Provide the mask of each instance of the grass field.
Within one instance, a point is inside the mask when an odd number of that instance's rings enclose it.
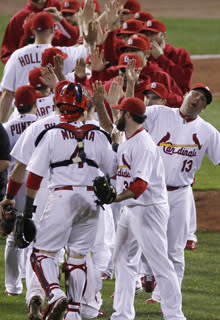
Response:
[[[220,296],[219,292],[220,284],[219,270],[220,256],[220,233],[198,230],[198,250],[193,252],[186,252],[186,270],[182,288],[183,296],[183,310],[188,320],[220,320]],[[168,19],[162,18],[167,27],[168,39],[174,46],[186,48],[190,54],[214,54],[219,53],[219,31],[220,19]],[[27,319],[26,315],[27,309],[25,303],[25,289],[21,296],[15,297],[9,297],[4,294],[4,252],[5,238],[0,237],[0,320],[22,320]],[[212,163],[205,157],[201,168],[196,177],[196,184],[194,188],[199,190],[216,189],[220,189],[220,166],[214,167]],[[143,292],[135,298],[136,314],[136,319],[141,320],[163,320],[159,313],[160,309],[159,305],[147,305],[143,303],[151,295]],[[202,117],[210,122],[220,130],[220,100],[216,98],[210,107],[202,114]],[[114,281],[105,281],[102,293],[104,301],[103,308],[107,313],[106,320],[112,314],[112,300],[110,296],[114,290]],[[1,16],[0,23],[0,43],[9,18],[9,16]],[[0,69],[0,77],[3,69],[1,64]]]
[[[220,320],[220,297],[219,293],[220,283],[219,271],[220,251],[219,242],[220,244],[220,233],[216,233],[199,230],[198,237],[199,242],[197,251],[186,251],[186,270],[182,288],[183,298],[183,310],[188,320]],[[26,315],[27,309],[25,302],[25,294],[15,297],[9,297],[4,294],[4,263],[3,259],[4,253],[4,239],[0,237],[0,264],[1,268],[0,277],[0,320],[23,320],[27,319]],[[142,292],[135,298],[136,320],[163,320],[159,313],[160,309],[160,305],[147,305],[143,302],[150,297],[150,293]],[[104,302],[102,308],[107,314],[106,320],[112,314],[112,299],[110,297],[114,290],[114,280],[110,281],[109,280],[104,282],[102,293]]]

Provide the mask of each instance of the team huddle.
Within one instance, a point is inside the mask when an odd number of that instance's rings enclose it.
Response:
[[[215,166],[220,164],[220,132],[198,115],[213,101],[212,93],[208,86],[201,84],[192,84],[193,65],[189,54],[184,48],[175,48],[166,41],[166,28],[163,22],[154,18],[151,13],[142,10],[138,0],[108,0],[102,12],[98,0],[28,0],[27,5],[12,17],[6,29],[2,44],[1,55],[4,70],[0,85],[0,120],[10,145],[10,158],[1,156],[8,164],[4,195],[0,205],[1,231],[7,237],[5,248],[5,293],[10,296],[19,295],[23,292],[23,278],[26,288],[27,320],[77,320],[107,316],[101,308],[103,302],[101,292],[103,281],[115,277],[113,312],[109,320],[133,320],[135,316],[134,302],[136,294],[144,289],[153,294],[147,303],[160,303],[162,316],[166,320],[184,320],[181,288],[185,268],[184,249],[196,250],[196,212],[192,186],[195,182],[195,175],[206,153]],[[60,283],[60,272],[65,273],[65,290]]]

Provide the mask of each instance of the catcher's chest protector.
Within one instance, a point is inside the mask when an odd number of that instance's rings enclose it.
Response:
[[[74,153],[69,160],[65,160],[53,163],[50,165],[52,169],[53,168],[63,166],[67,166],[71,164],[80,163],[86,162],[89,165],[98,168],[98,166],[95,161],[92,160],[87,158],[84,149],[84,143],[83,141],[89,132],[93,130],[97,130],[105,134],[111,144],[111,140],[110,135],[99,127],[92,124],[87,124],[80,127],[76,127],[68,123],[62,123],[55,126],[46,129],[41,132],[37,138],[35,142],[35,146],[37,146],[47,131],[53,129],[64,129],[73,133],[78,143],[77,146],[77,155],[76,157]]]

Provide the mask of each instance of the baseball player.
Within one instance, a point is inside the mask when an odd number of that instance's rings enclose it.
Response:
[[[0,124],[0,169],[0,200],[1,202],[4,196],[7,180],[7,169],[10,165],[10,159],[11,161],[10,154],[10,144],[8,136],[2,124]],[[1,211],[0,213],[0,218],[1,216]]]
[[[62,88],[58,102],[61,114],[60,119],[65,128],[73,129],[73,131],[62,129],[54,129],[47,131],[35,150],[27,168],[30,172],[27,183],[27,195],[25,208],[29,207],[28,203],[32,202],[38,189],[43,176],[50,170],[49,183],[50,195],[41,220],[31,259],[33,268],[41,283],[49,300],[44,316],[47,320],[56,318],[61,319],[62,312],[68,306],[65,319],[69,320],[73,318],[80,319],[80,305],[86,278],[86,254],[90,251],[94,241],[99,213],[91,187],[93,180],[98,173],[97,165],[104,172],[111,176],[115,174],[116,168],[116,157],[105,134],[97,129],[89,132],[83,142],[87,162],[82,162],[82,145],[77,142],[74,132],[82,132],[87,128],[78,120],[87,108],[87,102],[80,86],[70,83]],[[67,252],[66,263],[64,268],[67,279],[67,298],[59,285],[57,266],[53,255],[66,245]]]
[[[11,152],[12,156],[17,160],[12,172],[6,194],[6,200],[4,200],[5,204],[11,203],[11,200],[7,200],[7,194],[11,194],[12,197],[15,197],[23,183],[27,165],[35,148],[34,142],[40,133],[44,130],[59,123],[59,113],[57,109],[57,112],[35,122],[28,127],[18,140]],[[26,266],[26,300],[29,310],[28,315],[30,320],[37,320],[42,318],[41,309],[44,303],[45,295],[43,290],[33,270],[29,259],[27,259]],[[34,216],[34,221],[37,227],[38,226],[41,215],[48,197],[47,178],[47,174],[42,182],[35,201],[36,210]],[[58,85],[55,91],[55,99],[59,91],[59,86]],[[68,81],[62,81],[59,85],[64,85]],[[31,252],[26,255],[30,256]]]
[[[7,64],[6,63],[12,53],[19,48],[19,43],[22,36],[24,32],[23,26],[26,18],[32,13],[36,13],[41,11],[45,9],[43,8],[50,7],[56,7],[59,11],[60,7],[60,2],[57,0],[28,0],[26,6],[22,9],[20,10],[11,18],[9,23],[5,31],[1,47],[1,59],[3,64]]]
[[[144,97],[144,102],[146,106],[157,105],[166,105],[166,100],[168,96],[168,91],[166,87],[161,83],[157,82],[152,82],[148,84],[147,84],[143,91]]]
[[[38,119],[43,118],[48,116],[56,110],[53,99],[54,95],[52,91],[50,86],[44,83],[48,82],[48,73],[53,73],[54,79],[53,87],[58,82],[57,78],[55,76],[51,67],[47,67],[46,73],[47,71],[46,78],[44,72],[45,70],[41,67],[38,68],[33,68],[29,73],[29,83],[38,93],[38,98],[36,102],[37,108],[36,114]],[[19,115],[18,109],[16,107],[11,115],[10,114],[9,120],[11,120],[15,118]]]
[[[151,55],[149,60],[156,63],[174,79],[181,90],[183,94],[189,91],[191,83],[193,70],[193,64],[189,54],[184,48],[174,48],[170,43],[166,43],[166,28],[164,24],[160,20],[152,19],[145,22],[142,31],[151,41]]]
[[[150,53],[150,42],[148,38],[135,34],[129,38],[121,48],[121,50],[126,52],[136,54],[140,57],[141,61],[141,72],[135,87],[135,96],[141,99],[145,99],[142,92],[146,84],[152,82],[160,82],[164,84],[168,88],[169,94],[167,98],[167,102],[170,107],[176,106],[181,104],[183,97],[182,93],[180,89],[177,85],[173,78],[172,78],[156,64],[154,64],[148,60]],[[108,80],[111,82],[108,77],[110,71],[106,72],[105,69],[102,71],[92,75],[94,80],[96,79],[104,81]],[[116,67],[112,67],[111,70],[114,76],[118,75],[118,70]]]
[[[155,82],[152,83],[148,84],[147,84],[143,92],[145,97],[144,101],[146,106],[157,105],[166,105],[166,100],[168,95],[168,91],[163,84]],[[195,245],[194,241],[197,242],[197,238],[195,234],[197,228],[196,221],[196,211],[194,197],[192,192],[191,197],[192,198],[187,200],[191,202],[190,217],[190,227],[189,234],[187,238],[191,240],[188,245],[192,245],[193,242],[195,248]],[[143,286],[147,292],[151,292],[155,286],[155,279],[153,275],[149,266],[144,257],[142,257],[143,259],[142,267],[143,269],[141,273],[145,274],[146,275],[142,278],[142,282]],[[145,302],[149,303],[154,302],[154,300],[150,299],[149,299]],[[186,243],[186,248],[188,248],[187,245]]]
[[[0,104],[0,120],[4,122],[7,118],[11,103],[16,89],[20,86],[28,83],[28,77],[29,73],[33,68],[41,66],[41,56],[43,51],[47,48],[52,47],[51,43],[54,32],[53,25],[54,27],[54,21],[52,15],[46,12],[39,12],[32,19],[32,26],[35,37],[35,42],[17,50],[12,54],[5,67],[1,85],[3,89]],[[74,67],[76,60],[81,57],[86,58],[88,54],[86,46],[71,47],[61,47],[64,54],[68,56],[65,60],[64,65],[64,74],[71,71]]]
[[[206,106],[212,102],[212,95],[210,89],[206,86],[202,84],[196,84],[185,96],[184,100],[180,108],[173,109],[163,106],[154,106],[146,108],[147,119],[145,120],[144,127],[148,130],[159,149],[165,168],[166,181],[170,211],[170,215],[167,232],[168,240],[168,254],[174,265],[175,269],[180,286],[184,275],[185,264],[184,259],[184,251],[189,231],[189,227],[192,190],[191,186],[196,172],[200,167],[204,155],[206,154],[214,164],[220,164],[220,134],[213,126],[199,117],[200,113],[205,110]],[[152,299],[156,301],[160,301],[159,289],[157,285],[152,295]]]
[[[118,194],[115,201],[120,202],[124,205],[124,210],[119,220],[116,235],[116,242],[114,256],[116,281],[115,286],[114,303],[113,307],[115,311],[112,315],[111,319],[135,319],[134,303],[135,285],[135,278],[137,271],[138,263],[140,259],[141,249],[150,263],[155,275],[161,291],[161,305],[164,318],[169,320],[186,319],[183,314],[181,308],[181,304],[182,298],[179,284],[172,262],[168,259],[167,246],[167,236],[166,232],[169,214],[169,210],[165,180],[164,168],[159,151],[149,134],[143,129],[143,123],[145,120],[145,106],[144,102],[137,98],[126,98],[119,104],[112,108],[120,110],[120,117],[117,124],[118,130],[125,131],[126,137],[126,141],[119,145],[117,153],[118,168],[117,171],[117,190]]]
[[[18,87],[15,93],[15,104],[18,110],[18,116],[4,124],[4,126],[8,134],[10,142],[10,149],[12,150],[16,142],[22,134],[26,128],[36,121],[37,118],[36,113],[37,109],[36,104],[37,95],[33,87],[29,85]],[[5,249],[5,282],[6,294],[11,295],[18,295],[22,293],[23,287],[22,280],[24,264],[24,250],[19,249],[15,247],[14,236],[11,232],[7,237]],[[25,189],[23,186],[20,191],[15,198],[16,203],[16,207],[20,212],[23,210],[25,197],[24,194]],[[10,176],[16,160],[12,157],[11,162],[8,173],[8,176]]]

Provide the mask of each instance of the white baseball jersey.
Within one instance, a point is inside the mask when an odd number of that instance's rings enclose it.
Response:
[[[41,131],[52,126],[56,125],[59,121],[59,115],[54,113],[52,115],[42,119],[34,123],[29,127],[27,129],[23,134],[18,140],[11,152],[11,157],[12,155],[15,159],[24,164],[27,165],[35,149],[35,141]]]
[[[98,168],[90,166],[86,163],[80,164],[73,164],[66,166],[62,166],[51,169],[50,164],[65,160],[69,160],[73,157],[78,155],[78,148],[77,141],[72,133],[61,129],[53,129],[48,131],[38,145],[35,150],[28,165],[28,170],[42,177],[47,173],[48,169],[50,169],[49,182],[49,187],[54,188],[58,186],[68,185],[83,186],[91,186],[94,179],[98,174],[99,169],[105,173],[109,174],[111,176],[115,174],[116,170],[116,153],[112,151],[111,145],[104,134],[98,131],[93,130],[89,132],[84,140],[84,149],[87,158],[92,160],[100,167]],[[82,126],[82,122],[73,122],[73,126]]]
[[[41,67],[41,57],[44,50],[53,46],[49,44],[31,44],[14,51],[5,65],[4,72],[1,84],[2,88],[6,89],[10,91],[15,92],[18,87],[24,85],[28,83],[28,78],[30,70],[37,67]],[[85,59],[87,58],[88,52],[85,46],[81,45],[80,46],[62,47],[56,47],[65,52],[68,56],[64,61],[64,74],[72,71],[75,67],[76,60],[82,57]]]
[[[56,108],[56,107],[53,100],[54,95],[52,92],[49,96],[45,97],[38,98],[36,101],[37,106],[37,110],[36,114],[38,119],[40,119],[46,117],[47,117],[55,112]],[[16,118],[19,114],[19,113],[16,107],[15,107],[13,112],[12,113],[9,118],[9,121]]]
[[[19,114],[18,112],[18,114],[14,119],[7,122],[3,124],[3,125],[7,132],[9,138],[11,151],[12,150],[17,141],[22,134],[31,124],[37,120],[37,116],[33,114]],[[9,176],[14,166],[15,160],[12,156],[9,172]]]
[[[146,107],[147,120],[146,118],[144,125],[147,130],[148,130],[157,146],[159,147],[165,168],[166,180],[166,184],[170,186],[182,186],[191,185],[196,172],[200,167],[204,154],[206,153],[213,163],[216,164],[220,163],[220,133],[210,124],[198,116],[194,121],[187,121],[182,117],[178,108],[171,108],[163,106],[156,106]]]
[[[160,154],[158,149],[149,134],[143,129],[139,131],[133,136],[126,141],[119,145],[117,156],[118,161],[117,176],[117,192],[120,193],[126,189],[135,178],[139,178],[148,183],[147,189],[136,199],[130,199],[123,201],[123,204],[127,206],[140,205],[149,205],[167,202],[167,197],[164,168]]]

